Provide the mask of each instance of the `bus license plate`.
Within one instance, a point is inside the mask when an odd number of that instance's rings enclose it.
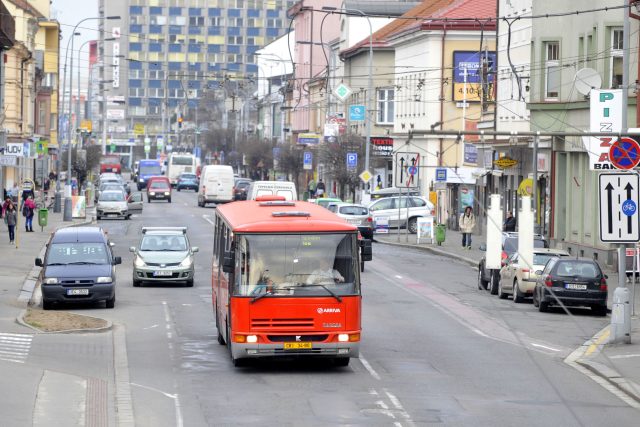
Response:
[[[157,277],[162,276],[171,276],[172,274],[172,272],[170,271],[156,271],[152,274]]]
[[[68,296],[81,295],[88,295],[89,293],[89,289],[67,289],[67,294]]]
[[[284,350],[288,350],[307,349],[312,349],[312,343],[310,342],[286,342],[288,343],[284,343]]]
[[[565,286],[566,289],[581,290],[585,290],[587,289],[587,285],[585,284],[579,284],[571,283],[567,283]]]

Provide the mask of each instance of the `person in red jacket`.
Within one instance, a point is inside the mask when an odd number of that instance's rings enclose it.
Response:
[[[23,207],[22,212],[26,219],[25,224],[25,232],[33,232],[32,224],[36,206],[32,196],[29,196],[25,201]]]

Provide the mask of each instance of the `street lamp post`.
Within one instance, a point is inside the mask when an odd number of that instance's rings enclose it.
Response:
[[[72,131],[71,124],[71,119],[69,116],[69,127],[67,135],[67,147],[68,151],[67,162],[67,177],[65,189],[65,198],[63,220],[66,221],[72,221],[71,192],[71,164],[72,160],[71,147],[71,135]],[[83,19],[76,24],[72,32],[72,36],[68,42],[67,45],[71,42],[70,74],[69,83],[70,90],[69,103],[69,115],[71,115],[72,107],[73,77],[73,61],[74,39],[78,26],[84,22],[91,20],[100,20],[104,18],[100,17],[90,17]],[[111,20],[120,19],[120,16],[108,16],[104,19]],[[65,72],[66,70],[66,62],[69,51],[68,47],[65,56]],[[66,78],[66,71],[65,73],[65,80]]]
[[[368,76],[367,103],[367,113],[365,123],[366,140],[365,155],[365,170],[369,171],[370,157],[371,131],[371,122],[374,118],[370,117],[372,110],[373,77],[372,76],[373,58],[372,37],[373,33],[371,19],[362,10],[356,9],[337,8],[325,6],[321,9],[333,13],[333,11],[340,11],[345,12],[347,16],[356,14],[367,19],[370,31],[369,36]]]

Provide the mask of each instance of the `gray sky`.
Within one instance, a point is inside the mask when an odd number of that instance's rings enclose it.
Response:
[[[58,20],[61,25],[62,41],[61,39],[60,52],[61,56],[60,61],[61,73],[64,63],[67,43],[74,26],[80,21],[85,18],[94,17],[98,17],[98,0],[52,0],[51,8],[51,17]],[[74,41],[74,48],[76,51],[76,55],[74,59],[74,80],[77,79],[77,68],[78,63],[77,54],[77,49],[85,42],[91,40],[95,40],[99,38],[98,29],[98,20],[90,20],[81,24],[77,32],[82,33]],[[86,85],[86,79],[88,72],[88,44],[82,49],[80,61],[82,81],[82,86]],[[75,88],[77,82],[73,82]]]

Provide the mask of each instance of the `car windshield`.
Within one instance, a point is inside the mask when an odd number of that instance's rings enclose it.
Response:
[[[563,277],[578,277],[588,279],[595,279],[600,277],[601,273],[599,267],[593,261],[570,260],[566,260],[557,263],[555,270],[555,275]]]
[[[125,201],[125,197],[123,193],[120,191],[111,191],[107,192],[103,192],[100,194],[99,201],[106,202],[116,202]]]
[[[536,265],[546,265],[549,259],[561,256],[559,254],[543,253],[545,254],[539,253],[535,254],[534,255],[533,260],[533,264]]]
[[[109,259],[106,247],[104,243],[97,242],[87,243],[81,243],[75,242],[73,243],[55,243],[51,244],[47,256],[47,265],[81,264],[109,264]]]
[[[344,206],[339,208],[339,213],[345,215],[367,215],[368,213],[368,209],[364,207],[354,206]]]
[[[236,254],[239,271],[235,294],[242,296],[258,296],[270,290],[274,296],[294,295],[298,296],[341,295],[352,295],[360,292],[356,280],[358,269],[355,234],[303,234],[301,235],[249,235],[241,236]]]
[[[246,181],[240,181],[235,184],[236,188],[241,189],[247,188],[250,184],[250,182]]]
[[[167,235],[160,235],[157,234],[153,235],[145,235],[142,240],[140,247],[140,251],[187,251],[187,242],[185,236],[173,234]]]
[[[183,174],[178,178],[181,180],[196,180],[197,178],[195,174]]]
[[[158,165],[146,165],[140,166],[139,171],[140,175],[161,175],[161,167],[158,163]]]
[[[324,200],[320,200],[316,203],[319,205],[326,208],[330,203],[339,201],[341,200],[333,199],[326,199]]]
[[[167,186],[166,182],[160,181],[154,181],[150,184],[150,188],[155,189],[164,189],[168,188],[168,184]]]

